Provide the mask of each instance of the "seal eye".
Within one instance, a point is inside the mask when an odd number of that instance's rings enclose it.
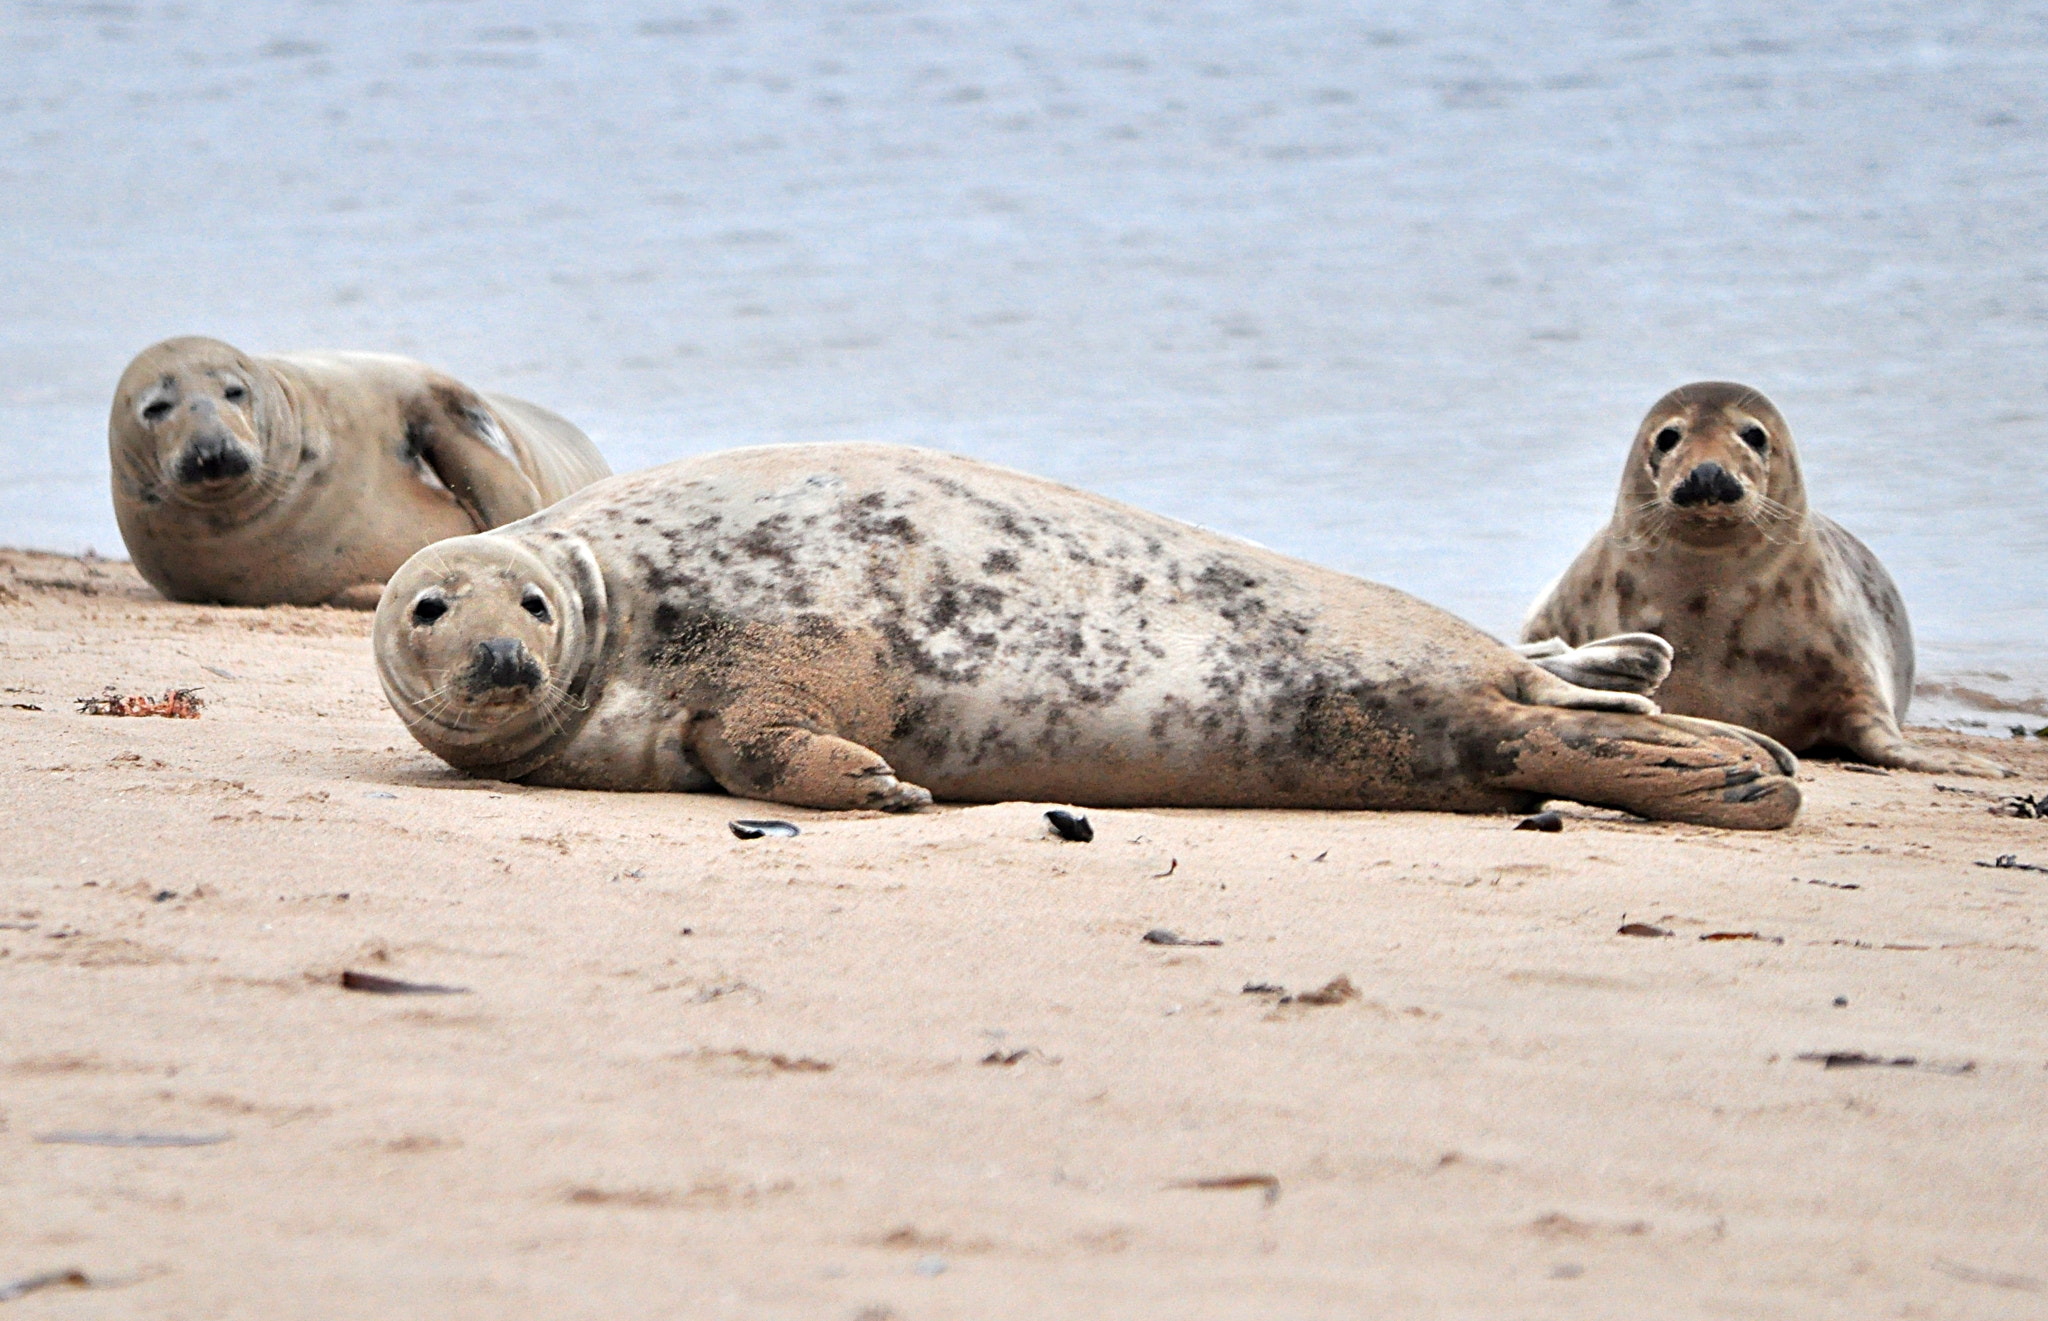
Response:
[[[142,411],[142,416],[146,421],[155,422],[160,420],[172,411],[173,405],[169,400],[159,399],[147,405]]]
[[[1742,440],[1759,454],[1765,453],[1768,447],[1768,436],[1760,427],[1752,426],[1743,430],[1739,433]]]
[[[415,626],[429,626],[447,613],[448,605],[444,599],[434,596],[422,597],[415,605],[412,612],[412,620]]]
[[[230,383],[225,387],[224,396],[229,402],[241,402],[246,396],[246,390],[240,383]]]
[[[1676,447],[1682,437],[1680,431],[1674,427],[1667,427],[1659,432],[1654,439],[1655,448],[1661,453],[1669,452]]]
[[[522,594],[521,605],[524,610],[539,622],[550,623],[552,617],[546,599],[537,587],[529,585]]]

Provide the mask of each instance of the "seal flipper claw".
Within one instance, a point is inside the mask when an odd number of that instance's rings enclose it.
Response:
[[[1662,713],[1655,717],[1662,723],[1708,737],[1732,736],[1742,739],[1767,752],[1776,764],[1780,773],[1789,777],[1797,774],[1798,761],[1795,755],[1775,740],[1754,730],[1734,724],[1702,718]]]

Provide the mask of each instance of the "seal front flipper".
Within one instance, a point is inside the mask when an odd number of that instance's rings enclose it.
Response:
[[[499,421],[480,395],[454,381],[436,381],[407,405],[404,444],[407,456],[422,463],[449,491],[480,532],[523,518],[550,504],[519,464],[515,448]]]
[[[685,737],[697,761],[729,794],[825,810],[857,809],[907,811],[931,805],[932,795],[924,788],[901,781],[881,755],[857,743],[799,725],[729,713],[698,719]]]
[[[1602,638],[1575,648],[1558,637],[1510,648],[1544,669],[1578,687],[1649,695],[1654,693],[1671,671],[1674,653],[1670,643],[1652,633],[1628,633]]]
[[[1853,758],[1871,765],[1926,773],[1953,774],[1987,778],[2008,778],[2018,773],[1991,759],[1970,753],[1918,747],[1908,742],[1889,712],[1865,708],[1845,714],[1828,741],[1842,748]]]

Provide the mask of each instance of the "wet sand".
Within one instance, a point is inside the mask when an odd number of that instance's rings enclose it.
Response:
[[[1563,805],[1563,833],[1515,832],[1511,818],[1399,813],[1096,811],[1092,844],[1052,839],[1036,803],[936,810],[906,818],[812,813],[705,795],[603,795],[460,780],[410,741],[376,689],[365,613],[184,607],[158,601],[123,563],[0,552],[0,1282],[76,1267],[109,1289],[44,1288],[10,1303],[8,1317],[590,1317],[1637,1317],[2034,1316],[2047,1304],[2048,874],[1975,865],[2005,855],[2048,867],[2048,822],[1993,815],[1998,795],[2048,787],[2048,742],[1921,736],[1998,755],[2025,773],[2003,784],[1805,764],[1806,814],[1787,832],[1738,835]],[[74,704],[110,685],[124,694],[201,688],[200,719],[87,717]],[[204,1146],[121,1147],[40,1141],[67,1132],[225,1137]],[[384,996],[341,989],[343,971],[466,988],[465,994]],[[799,823],[800,838],[736,841],[726,821],[769,814]],[[1288,1001],[1249,982],[1312,992],[1343,976],[1357,992]],[[1144,944],[1155,927],[1218,946]]]

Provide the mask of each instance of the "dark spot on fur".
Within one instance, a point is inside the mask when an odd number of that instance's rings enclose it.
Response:
[[[787,515],[777,515],[759,522],[731,544],[740,551],[754,558],[771,560],[792,568],[796,562],[794,551],[782,537],[791,522]]]
[[[1018,572],[1020,562],[1014,553],[1006,549],[997,549],[989,553],[984,559],[981,566],[983,572],[989,574],[1006,574]]]

